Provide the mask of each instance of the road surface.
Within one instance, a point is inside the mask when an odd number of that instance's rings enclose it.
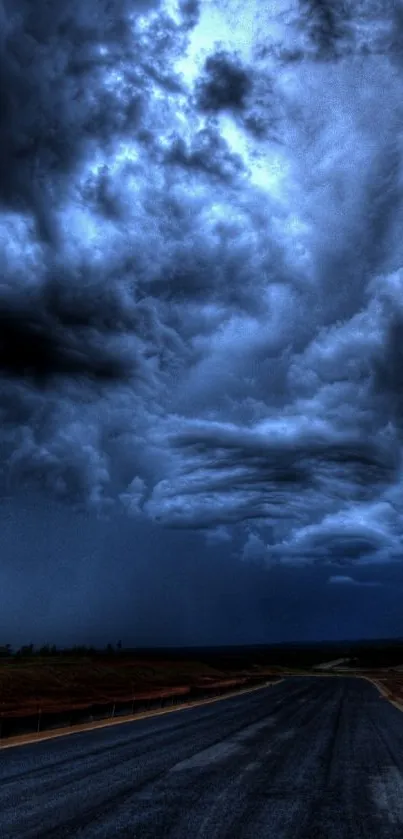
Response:
[[[63,839],[69,837],[93,839],[245,839],[403,839],[403,714],[382,697],[374,686],[360,678],[294,677],[274,686],[204,706],[19,747],[0,750],[0,839]]]

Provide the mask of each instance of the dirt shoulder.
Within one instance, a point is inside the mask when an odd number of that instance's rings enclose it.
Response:
[[[14,737],[9,737],[5,740],[0,740],[0,750],[7,748],[41,742],[47,740],[72,734],[90,730],[118,725],[138,720],[186,710],[190,708],[221,701],[230,697],[252,692],[268,686],[271,684],[277,684],[283,681],[283,679],[279,679],[274,682],[268,682],[264,684],[234,691],[229,691],[217,697],[187,702],[180,706],[164,708],[157,710],[129,715],[113,719],[109,718],[79,725],[75,725],[49,731],[45,731],[34,734],[27,734]]]

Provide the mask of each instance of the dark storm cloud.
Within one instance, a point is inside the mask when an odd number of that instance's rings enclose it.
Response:
[[[388,405],[388,412],[393,418],[397,425],[401,427],[403,416],[403,338],[403,312],[396,311],[391,313],[389,322],[385,330],[384,340],[374,361],[374,376],[373,380],[375,393],[382,396],[382,401]]]
[[[331,429],[317,427],[313,430],[290,423],[286,435],[280,425],[268,425],[259,432],[211,423],[194,425],[170,437],[171,444],[185,455],[172,480],[160,482],[147,506],[151,513],[156,507],[163,520],[187,527],[203,526],[211,515],[215,522],[226,523],[240,519],[257,518],[276,521],[284,519],[297,520],[310,517],[313,500],[317,494],[323,507],[328,504],[330,509],[344,501],[362,501],[374,496],[391,482],[397,473],[396,447],[375,440],[364,442],[359,438],[353,439],[344,434],[335,435]]]
[[[204,175],[208,177],[215,176],[231,185],[235,180],[245,169],[241,157],[235,154],[231,154],[226,143],[220,135],[218,127],[210,125],[199,131],[195,136],[189,148],[181,135],[173,139],[171,147],[167,153],[165,159],[167,163],[172,165],[176,164],[186,170],[194,170],[196,174]]]
[[[199,19],[200,11],[200,0],[181,0],[179,5],[184,21],[184,25],[190,29],[194,27],[197,23]]]
[[[268,48],[247,61],[235,48],[209,43],[195,85],[176,69],[209,11],[203,2],[181,2],[176,21],[165,8],[121,0],[110,3],[21,3],[2,7],[0,122],[2,149],[0,179],[0,391],[2,478],[7,492],[26,480],[64,499],[112,512],[117,502],[135,519],[175,528],[202,529],[209,548],[235,538],[243,559],[265,564],[388,562],[400,558],[403,514],[400,348],[403,281],[402,131],[401,68],[395,47],[401,23],[389,10],[364,3],[356,10],[311,3],[300,4],[282,23],[265,10]]]
[[[383,0],[379,3],[368,0],[358,3],[353,0],[344,0],[338,3],[333,3],[329,0],[298,0],[297,4],[277,13],[273,11],[273,17],[276,27],[272,33],[267,25],[264,30],[266,37],[262,40],[258,39],[254,54],[257,59],[271,57],[282,63],[293,65],[307,61],[323,63],[343,61],[347,57],[361,57],[365,59],[372,56],[381,56],[401,67],[402,54],[401,47],[401,38],[403,19],[401,4],[397,4],[390,0]],[[279,28],[282,34],[278,38]]]
[[[283,562],[293,564],[310,563],[346,565],[376,563],[382,561],[399,560],[401,555],[401,541],[399,516],[395,507],[386,501],[375,501],[354,506],[345,503],[337,512],[326,515],[318,524],[311,524],[294,531],[290,538],[272,548],[274,554]]]
[[[99,331],[90,330],[90,318],[86,319],[85,313],[76,313],[76,329],[64,321],[63,312],[59,320],[52,312],[46,312],[43,300],[36,313],[34,305],[13,307],[6,300],[0,308],[0,370],[6,375],[19,378],[24,377],[32,378],[38,386],[49,381],[54,375],[86,375],[101,379],[114,381],[128,374],[132,367],[129,357],[125,359],[123,345],[108,350],[108,336],[105,330],[102,345]]]
[[[46,239],[53,238],[50,204],[60,199],[61,179],[66,177],[81,157],[89,152],[92,139],[108,143],[118,132],[131,131],[137,126],[140,118],[145,89],[139,70],[131,72],[130,63],[133,54],[132,17],[149,9],[153,4],[141,0],[137,3],[119,0],[109,3],[56,2],[49,5],[46,0],[24,1],[7,0],[3,5],[3,20],[0,59],[1,88],[0,99],[0,128],[2,140],[0,171],[0,202],[17,211],[33,210],[40,235]],[[104,83],[107,70],[119,71],[123,77],[117,92],[111,92]]]
[[[315,50],[318,59],[333,59],[337,56],[339,43],[343,44],[349,19],[348,4],[344,2],[334,3],[329,0],[300,0],[301,19],[305,20],[310,40]]]
[[[252,86],[251,80],[247,71],[234,56],[224,51],[220,50],[206,59],[204,70],[204,77],[198,81],[196,88],[197,104],[202,111],[217,112],[226,109],[242,110],[245,106],[246,100]]]

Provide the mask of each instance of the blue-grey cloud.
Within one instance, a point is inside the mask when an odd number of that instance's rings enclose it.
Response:
[[[242,558],[269,564],[362,564],[400,560],[403,534],[401,353],[403,270],[403,208],[402,67],[397,46],[402,29],[401,15],[387,5],[300,2],[285,22],[266,12],[265,45],[257,29],[247,56],[243,44],[206,42],[201,47],[195,81],[180,69],[183,57],[193,50],[209,9],[203,1],[172,4],[122,1],[71,4],[11,1],[2,5],[0,124],[3,151],[0,166],[0,391],[2,483],[8,493],[25,480],[65,500],[112,514],[118,509],[158,527],[202,530],[209,550],[238,536]]]
[[[329,577],[328,582],[330,584],[350,585],[355,583],[355,581],[352,577],[348,576],[339,575],[336,575]]]
[[[382,587],[382,583],[378,581],[363,581],[357,580],[349,576],[339,575],[333,575],[329,577],[328,582],[330,584],[337,585],[341,585],[367,587],[373,588]]]

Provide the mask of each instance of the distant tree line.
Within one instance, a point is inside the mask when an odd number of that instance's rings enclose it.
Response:
[[[108,654],[112,654],[122,649],[122,642],[119,640],[115,646],[109,643],[103,648],[95,648],[94,646],[80,645],[74,645],[71,647],[61,647],[59,648],[55,645],[46,644],[41,646],[36,646],[32,643],[20,647],[14,650],[10,644],[0,645],[0,657],[9,657],[24,658],[36,656],[41,657],[62,655],[83,656],[95,655],[96,653],[105,652]]]

